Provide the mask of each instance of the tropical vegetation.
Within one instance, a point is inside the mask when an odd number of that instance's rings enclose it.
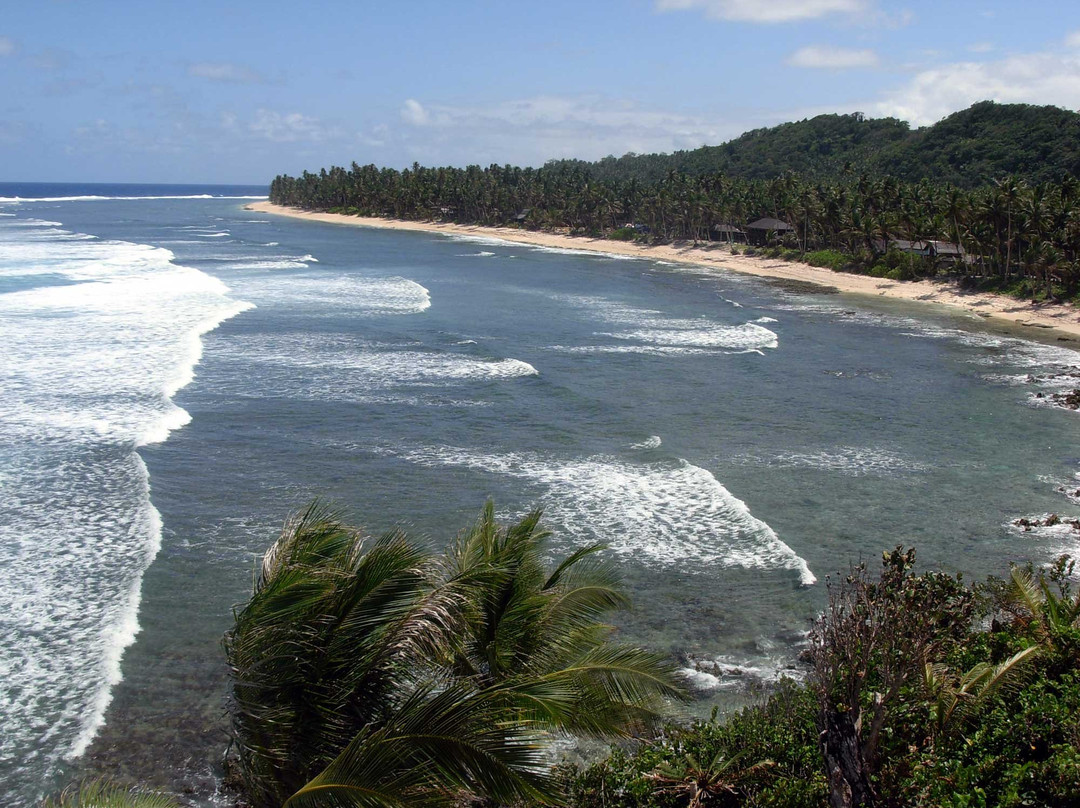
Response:
[[[398,530],[370,539],[317,503],[289,521],[257,570],[252,598],[240,611],[224,642],[233,684],[230,709],[237,773],[246,799],[257,808],[321,806],[443,806],[475,798],[507,803],[555,804],[562,800],[558,782],[551,774],[547,742],[555,732],[609,738],[646,732],[656,726],[668,703],[682,696],[668,658],[613,641],[602,617],[627,603],[614,571],[597,558],[598,545],[578,549],[551,568],[542,562],[546,535],[535,511],[509,527],[497,526],[491,503],[443,556],[430,555]]]
[[[164,793],[120,786],[104,780],[91,780],[68,788],[54,798],[48,798],[42,802],[41,808],[181,808],[181,803],[174,798]]]
[[[447,808],[471,804],[595,808],[821,808],[1014,808],[1020,806],[1063,808],[1080,804],[1080,599],[1073,562],[1066,556],[1047,568],[1014,567],[1007,578],[970,586],[959,576],[916,570],[914,550],[884,552],[879,572],[862,563],[826,583],[827,599],[807,638],[800,671],[780,682],[762,701],[726,717],[687,722],[665,712],[682,697],[670,659],[615,642],[602,618],[627,604],[616,574],[591,545],[548,565],[539,511],[505,527],[497,524],[491,502],[442,555],[426,552],[399,530],[369,538],[317,502],[289,520],[256,569],[252,599],[239,609],[224,644],[233,682],[229,710],[233,740],[230,757],[237,804],[257,808]],[[159,808],[180,804],[166,796],[94,782],[69,790],[42,808]],[[607,756],[586,766],[557,765],[550,741],[559,734],[618,740]]]
[[[1073,591],[1073,563],[1064,557],[1049,569],[1014,568],[1008,579],[973,587],[940,572],[913,572],[914,552],[898,549],[885,554],[879,576],[861,564],[830,586],[829,603],[812,630],[805,655],[808,671],[804,681],[787,680],[763,702],[725,719],[670,726],[659,738],[634,748],[616,747],[608,758],[583,769],[564,770],[577,808],[680,808],[700,805],[804,808],[862,806],[948,808],[1033,806],[1063,808],[1080,804],[1080,592]]]
[[[536,229],[643,242],[693,241],[700,244],[721,243],[734,237],[723,225],[739,228],[763,216],[783,220],[794,228],[786,233],[766,233],[768,255],[895,279],[951,274],[969,285],[1043,299],[1075,299],[1080,288],[1080,115],[1057,109],[986,103],[910,135],[898,122],[869,121],[860,116],[827,116],[751,134],[713,150],[728,157],[633,156],[590,163],[575,161],[552,162],[539,169],[509,166],[423,167],[417,164],[403,171],[360,164],[274,178],[270,188],[270,201],[299,208],[359,215]],[[750,154],[753,164],[770,166],[765,174],[747,170],[741,155]],[[806,157],[825,151],[829,156],[808,166]],[[885,141],[908,151],[883,152]]]
[[[597,180],[634,179],[646,184],[661,180],[672,170],[694,176],[718,172],[732,178],[770,180],[792,171],[812,181],[830,181],[846,175],[866,174],[875,180],[889,175],[915,182],[925,179],[969,189],[985,184],[986,178],[1015,175],[1032,184],[1059,180],[1064,174],[1080,175],[1080,113],[1056,107],[983,102],[952,114],[933,125],[912,130],[906,122],[893,118],[871,119],[860,113],[820,115],[806,120],[750,131],[728,143],[669,154],[629,155],[605,158],[597,162],[565,161],[588,169]]]

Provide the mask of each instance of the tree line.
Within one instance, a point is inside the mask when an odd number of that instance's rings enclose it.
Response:
[[[974,190],[922,181],[910,184],[892,176],[813,181],[789,173],[771,180],[746,180],[718,174],[693,175],[672,170],[658,182],[647,184],[634,179],[598,179],[582,164],[554,163],[538,169],[499,165],[427,168],[416,164],[403,171],[353,163],[350,169],[335,167],[295,177],[277,176],[270,185],[271,202],[304,209],[360,215],[490,226],[514,226],[598,237],[632,238],[653,242],[722,240],[721,223],[740,227],[759,217],[773,217],[790,223],[795,230],[773,239],[771,247],[806,254],[829,250],[825,263],[833,268],[882,274],[900,268],[901,277],[932,275],[946,269],[974,282],[1050,297],[1075,298],[1080,277],[1080,182],[1070,173],[1057,182],[1030,183],[1012,174]],[[945,265],[938,257],[907,254],[902,262],[887,257],[902,242],[940,241],[961,246],[963,253]]]

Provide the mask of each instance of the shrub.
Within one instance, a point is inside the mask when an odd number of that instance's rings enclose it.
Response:
[[[813,266],[827,268],[837,271],[841,271],[854,260],[852,256],[848,255],[836,250],[826,249],[807,253],[804,257],[805,262]]]

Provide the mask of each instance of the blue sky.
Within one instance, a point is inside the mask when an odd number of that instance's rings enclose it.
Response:
[[[355,161],[382,165],[500,163],[540,165],[549,158],[664,151],[721,142],[750,129],[831,111],[892,115],[923,126],[983,98],[1080,108],[1080,2],[1069,0],[1018,3],[992,0],[595,0],[536,2],[258,2],[37,0],[6,3],[0,23],[0,181],[267,182],[275,174]]]

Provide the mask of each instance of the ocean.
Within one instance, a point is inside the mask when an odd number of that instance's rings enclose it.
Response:
[[[798,656],[830,575],[900,544],[917,547],[921,563],[977,579],[1078,549],[1080,537],[1069,525],[1023,532],[1012,520],[1048,514],[1079,516],[1080,419],[1037,395],[1076,386],[1078,344],[930,305],[825,294],[759,279],[655,261],[519,245],[499,240],[358,228],[293,220],[243,210],[263,187],[0,185],[0,571],[0,805],[27,805],[81,773],[114,774],[182,791],[198,805],[218,804],[226,682],[219,639],[250,588],[256,559],[289,513],[319,495],[374,534],[399,525],[435,549],[444,545],[492,498],[506,520],[542,504],[554,555],[599,540],[623,572],[635,606],[617,620],[621,637],[675,655],[697,697],[690,712],[739,706],[783,675],[799,677]]]

